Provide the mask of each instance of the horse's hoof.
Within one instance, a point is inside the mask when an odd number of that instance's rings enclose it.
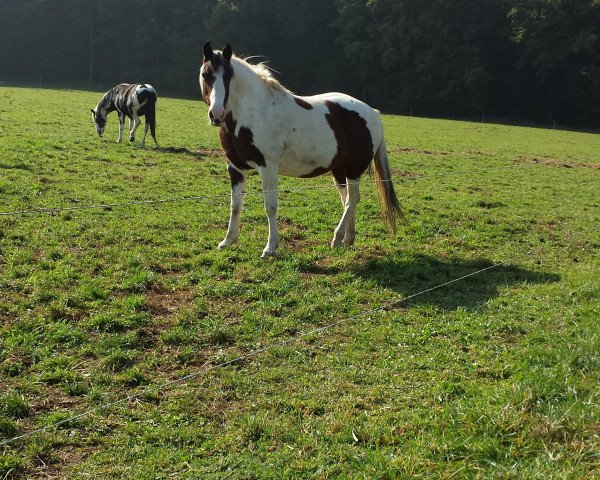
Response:
[[[342,241],[338,240],[333,240],[331,243],[331,248],[340,248],[344,245]]]
[[[267,259],[272,258],[276,256],[276,252],[274,251],[268,251],[264,250],[260,258],[264,260],[265,259]]]

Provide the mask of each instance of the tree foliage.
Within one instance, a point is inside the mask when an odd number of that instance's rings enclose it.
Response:
[[[340,90],[359,96],[384,111],[447,116],[495,116],[523,120],[553,121],[596,128],[600,125],[600,0],[283,0],[276,2],[269,0],[104,0],[95,3],[84,0],[0,0],[0,80],[48,84],[108,86],[121,81],[150,81],[163,93],[198,96],[197,76],[203,42],[210,38],[217,48],[229,41],[239,55],[260,55],[275,70],[285,85],[303,95],[329,90]]]

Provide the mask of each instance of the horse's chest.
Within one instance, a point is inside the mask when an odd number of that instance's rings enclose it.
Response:
[[[229,113],[221,128],[220,133],[221,144],[229,161],[240,170],[248,170],[252,169],[256,166],[265,166],[266,164],[264,155],[254,143],[254,134],[248,127],[241,127],[236,134],[236,123]]]

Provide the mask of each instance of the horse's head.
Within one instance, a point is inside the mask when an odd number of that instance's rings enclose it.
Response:
[[[106,125],[107,119],[106,115],[105,115],[100,112],[93,109],[91,110],[92,114],[92,118],[95,125],[96,130],[99,136],[102,136],[103,133]]]
[[[199,80],[203,99],[209,107],[209,117],[212,126],[220,126],[225,116],[229,94],[230,83],[233,76],[233,69],[231,64],[232,50],[231,46],[227,44],[222,52],[213,50],[209,41],[204,45],[203,52],[203,62],[201,67]]]

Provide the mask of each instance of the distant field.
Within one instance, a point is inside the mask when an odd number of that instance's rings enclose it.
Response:
[[[385,116],[384,121],[396,188],[410,223],[394,238],[388,237],[381,222],[372,176],[363,178],[355,247],[333,251],[327,246],[342,211],[330,177],[281,180],[280,229],[283,238],[278,258],[259,260],[268,232],[257,176],[250,179],[239,245],[225,252],[214,249],[226,232],[229,184],[218,144],[218,131],[207,124],[205,107],[199,102],[159,98],[156,132],[162,149],[116,144],[118,122],[113,113],[103,139],[96,135],[89,115],[101,94],[71,91],[0,88],[0,212],[202,196],[194,201],[18,215],[0,215],[0,442],[92,410],[91,414],[0,447],[0,480],[33,478],[100,479],[409,479],[418,478],[579,479],[600,475],[600,135],[474,123]],[[393,302],[476,272],[481,272],[397,304]],[[258,350],[263,351],[224,368],[210,367]],[[105,407],[135,394],[136,398]]]

